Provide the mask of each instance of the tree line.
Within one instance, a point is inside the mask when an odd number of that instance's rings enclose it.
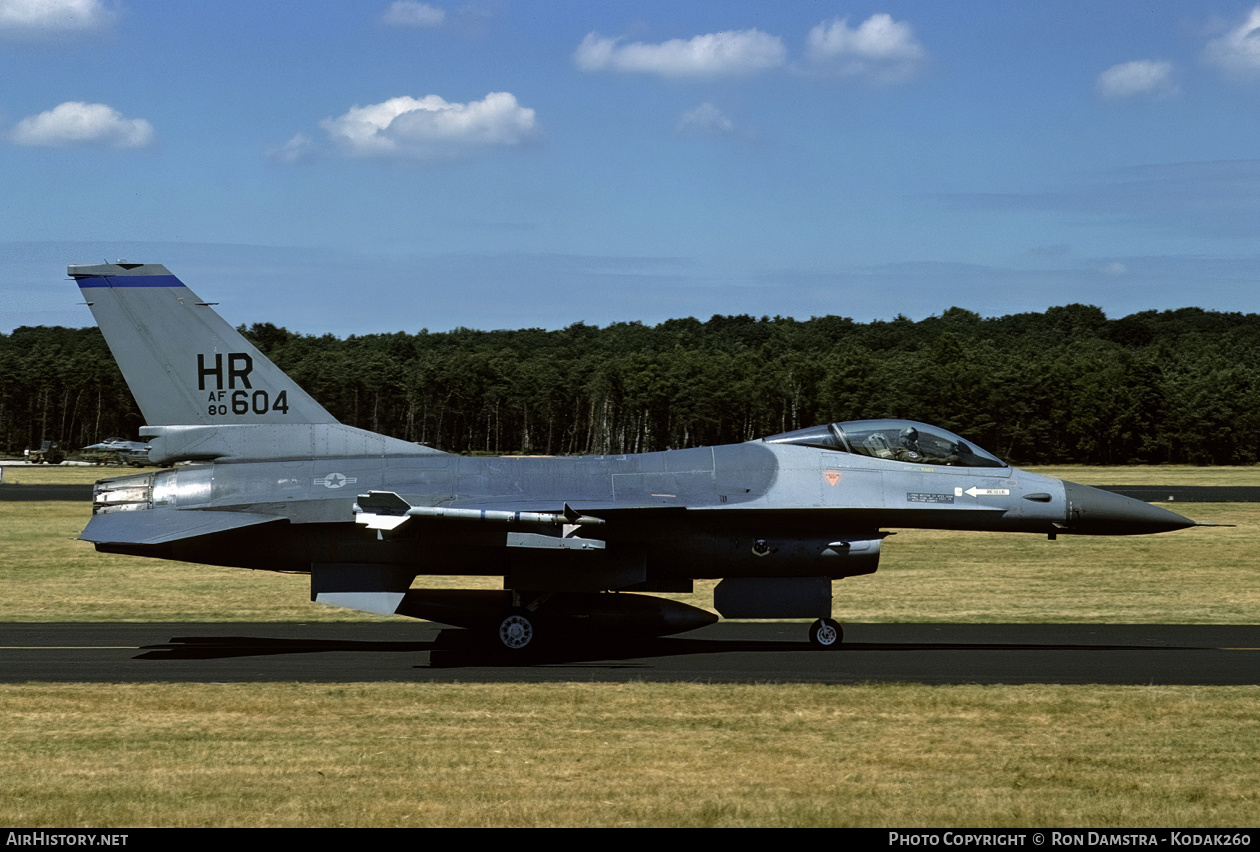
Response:
[[[1187,309],[1143,312],[1112,320],[1096,307],[1076,304],[990,319],[957,307],[917,322],[904,317],[865,324],[834,315],[803,320],[738,315],[669,320],[653,326],[632,322],[600,327],[579,323],[560,330],[448,331],[336,337],[303,335],[267,323],[239,330],[342,422],[453,452],[558,454],[625,453],[737,442],[825,422],[886,417],[913,419],[944,426],[1013,463],[1137,463],[1252,464],[1260,449],[1260,315]],[[134,439],[143,420],[97,328],[23,327],[0,337],[0,451],[13,454],[49,438],[74,449],[115,434]]]

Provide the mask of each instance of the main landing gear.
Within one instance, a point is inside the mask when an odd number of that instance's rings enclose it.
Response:
[[[843,640],[843,628],[838,622],[830,618],[823,618],[814,622],[809,629],[809,635],[810,643],[816,648],[830,650],[839,648]]]
[[[514,589],[511,593],[511,605],[499,621],[495,630],[498,648],[514,656],[522,657],[538,648],[540,638],[538,609],[553,598],[553,593],[543,592],[523,592]]]
[[[534,641],[535,631],[534,616],[523,608],[515,608],[499,622],[497,634],[500,643],[503,648],[510,651],[522,651]]]
[[[481,635],[500,651],[520,659],[530,658],[542,642],[550,647],[557,637],[564,636],[581,644],[593,638],[606,640],[614,636],[657,636],[681,633],[711,624],[719,620],[712,613],[675,602],[641,595],[524,593],[513,591],[511,606],[503,606],[495,620],[480,621]],[[837,650],[843,644],[843,629],[840,623],[828,616],[813,622],[809,629],[809,642],[815,649]],[[545,604],[548,613],[540,618],[539,611]]]

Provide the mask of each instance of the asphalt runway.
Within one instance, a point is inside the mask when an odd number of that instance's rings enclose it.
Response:
[[[0,483],[0,501],[26,502],[39,501],[73,501],[88,502],[92,500],[93,484],[39,484],[25,485]]]
[[[1101,485],[1095,487],[1147,502],[1190,502],[1243,503],[1260,502],[1260,487],[1252,486],[1163,486]]]
[[[814,651],[805,639],[806,624],[725,622],[680,636],[609,646],[575,639],[523,660],[504,660],[501,653],[481,647],[467,632],[420,623],[273,624],[114,623],[0,624],[0,682],[410,682],[615,682],[834,683],[879,682],[1018,684],[1260,685],[1260,626],[1026,624],[845,624],[845,646],[835,651]]]

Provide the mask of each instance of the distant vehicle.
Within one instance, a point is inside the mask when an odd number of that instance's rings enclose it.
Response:
[[[157,473],[103,480],[94,487],[93,517],[81,536],[102,551],[310,575],[312,600],[369,612],[410,616],[477,630],[513,653],[578,626],[623,635],[669,635],[715,622],[711,612],[640,592],[691,592],[695,579],[718,579],[713,607],[724,616],[738,618],[813,618],[809,639],[818,648],[835,648],[842,640],[841,626],[832,619],[832,580],[875,572],[888,527],[1090,535],[1126,535],[1178,530],[1196,522],[1129,497],[1016,469],[962,437],[935,426],[904,420],[869,420],[827,424],[733,445],[586,457],[462,457],[341,424],[162,265],[108,264],[70,267],[146,420],[151,462],[196,461]],[[502,575],[503,590],[411,589],[418,575]]]
[[[101,457],[118,464],[129,464],[135,466],[141,466],[148,462],[149,444],[142,442],[130,441],[120,437],[111,437],[102,442],[84,447],[83,451],[89,453],[100,453]]]
[[[60,448],[59,443],[48,440],[43,440],[39,449],[30,449],[24,450],[24,454],[31,464],[41,464],[46,463],[54,465],[61,465],[66,457]]]

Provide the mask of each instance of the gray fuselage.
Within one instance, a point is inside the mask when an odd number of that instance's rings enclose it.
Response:
[[[604,554],[548,554],[549,561],[568,557],[581,566],[630,552],[643,554],[648,582],[741,576],[843,576],[874,571],[882,528],[919,528],[1042,533],[1149,532],[1189,525],[1182,517],[1147,504],[1013,468],[971,468],[880,459],[811,447],[753,441],[741,444],[640,454],[573,457],[468,457],[440,454],[187,465],[148,475],[105,481],[103,493],[131,493],[133,509],[242,513],[278,521],[152,544],[105,544],[102,549],[257,569],[305,571],[318,562],[411,566],[419,574],[509,575],[532,554],[503,550],[503,526],[470,522],[417,522],[402,536],[379,536],[354,524],[356,496],[371,491],[394,491],[412,505],[560,512],[566,505],[606,520],[595,535],[608,543]],[[874,548],[836,553],[836,541],[874,543]],[[1108,530],[1099,529],[1100,509],[1107,509]]]

